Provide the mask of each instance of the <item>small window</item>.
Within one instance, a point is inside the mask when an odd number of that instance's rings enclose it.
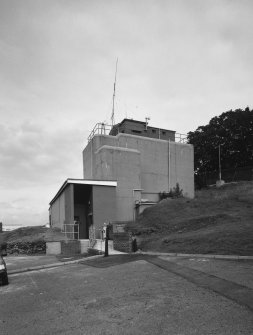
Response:
[[[137,130],[132,130],[132,133],[141,134],[141,131]]]
[[[166,131],[162,131],[162,135],[166,135]]]
[[[156,130],[154,129],[152,129],[152,133],[156,133]]]

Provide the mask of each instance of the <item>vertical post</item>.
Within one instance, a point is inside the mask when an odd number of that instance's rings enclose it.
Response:
[[[108,244],[109,234],[108,223],[105,227],[105,252],[104,257],[108,257]]]
[[[221,156],[220,143],[219,146],[219,181],[221,181]]]
[[[170,144],[170,140],[169,138],[168,145],[168,192],[170,192],[170,186],[171,188],[170,183],[171,185],[170,176],[170,170],[171,166],[170,162],[171,160],[170,155],[171,151]]]
[[[147,131],[148,124],[148,120],[151,120],[149,119],[151,118],[147,117],[144,119],[146,120],[145,125],[145,130]]]

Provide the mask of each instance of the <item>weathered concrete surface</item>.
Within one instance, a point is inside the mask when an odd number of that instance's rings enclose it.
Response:
[[[134,189],[140,189],[141,186],[140,179],[141,172],[140,167],[140,153],[136,150],[107,146],[102,146],[96,153],[95,160],[93,165],[95,170],[94,171],[96,178],[104,180],[117,180],[116,195],[116,202],[114,208],[110,208],[110,210],[115,212],[115,216],[114,220],[133,220],[134,211],[133,192]],[[93,203],[95,200],[95,195],[93,195]],[[95,208],[94,209],[94,215],[96,215]]]
[[[121,176],[129,175],[128,165],[136,166],[136,160],[140,161],[140,180],[142,189],[147,193],[168,191],[179,183],[186,196],[193,197],[194,195],[193,146],[189,144],[185,144],[138,136],[120,133],[116,136],[100,135],[95,135],[83,151],[83,158],[84,178],[102,179],[109,180],[121,179]],[[127,165],[121,164],[120,160],[117,156],[117,166],[118,164],[122,167],[116,171],[114,159],[112,159],[121,149],[121,160],[125,154],[127,157]],[[130,156],[130,152],[135,153],[139,153],[140,157],[137,158],[135,155]],[[111,156],[105,157],[111,152]]]
[[[163,334],[179,334],[183,335],[200,334],[251,334],[253,327],[253,313],[246,308],[222,296],[193,284],[179,276],[158,267],[143,260],[139,260],[130,263],[103,268],[98,268],[85,265],[75,265],[11,276],[9,286],[0,288],[0,325],[1,335],[18,334],[95,334]]]
[[[179,183],[184,195],[191,198],[194,197],[194,181],[193,146],[189,144],[185,144],[145,137],[120,133],[116,136],[100,135],[94,136],[83,151],[83,167],[84,179],[89,178],[101,180],[117,180],[118,184],[116,190],[116,203],[117,221],[124,221],[132,220],[134,216],[135,201],[134,190],[138,189],[143,191],[143,198],[150,200],[157,199],[160,192],[168,191]]]

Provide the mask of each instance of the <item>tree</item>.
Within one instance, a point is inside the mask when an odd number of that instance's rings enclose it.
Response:
[[[199,127],[193,132],[189,132],[187,136],[189,143],[194,145],[194,163],[195,173],[197,176],[211,171],[218,170],[219,166],[219,145],[221,152],[221,165],[223,169],[242,167],[253,165],[253,110],[250,110],[248,106],[245,110],[237,109],[234,111],[231,110],[211,119],[208,125]]]

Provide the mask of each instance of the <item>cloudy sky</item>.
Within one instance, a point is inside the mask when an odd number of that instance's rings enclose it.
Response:
[[[253,0],[63,0],[0,0],[0,219],[5,225],[35,225],[48,223],[48,204],[67,177],[82,178],[82,151],[87,142],[87,136],[97,122],[110,121],[115,65],[118,57],[118,68],[115,117],[117,123],[126,117],[145,121],[146,116],[151,118],[150,125],[171,129],[181,133],[187,133],[206,123],[214,116],[231,109],[252,107],[253,82],[252,78],[253,30]]]

